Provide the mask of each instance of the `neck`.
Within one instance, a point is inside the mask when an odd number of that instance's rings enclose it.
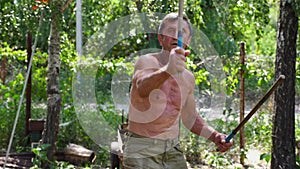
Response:
[[[169,59],[170,51],[169,51],[162,49],[160,53],[159,54],[158,58],[157,58],[159,62],[163,65],[166,65],[168,63]]]

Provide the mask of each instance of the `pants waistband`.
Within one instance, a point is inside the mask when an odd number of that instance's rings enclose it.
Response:
[[[164,139],[166,140],[155,138],[147,137],[136,134],[129,131],[127,131],[126,134],[129,137],[143,139],[144,139],[148,141],[149,141],[153,142],[152,141],[156,144],[165,144],[165,145],[167,144],[173,146],[177,146],[175,145],[179,144],[179,139],[178,137],[173,139]]]

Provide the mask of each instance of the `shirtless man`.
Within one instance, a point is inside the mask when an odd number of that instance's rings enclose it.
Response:
[[[164,18],[159,28],[158,39],[162,48],[161,52],[157,53],[152,53],[140,56],[135,65],[135,69],[130,96],[131,100],[129,111],[129,119],[128,132],[125,141],[123,166],[126,168],[139,169],[146,168],[160,169],[159,168],[182,169],[187,168],[183,153],[180,149],[179,144],[179,124],[181,118],[185,127],[195,134],[202,136],[214,142],[219,152],[225,152],[232,146],[232,142],[225,143],[225,139],[226,135],[218,132],[211,127],[200,117],[196,111],[194,96],[195,79],[192,73],[186,69],[186,58],[190,53],[186,48],[191,39],[191,24],[186,16],[184,16],[183,27],[183,40],[184,44],[183,48],[177,47],[177,33],[178,19],[177,14],[171,13]]]

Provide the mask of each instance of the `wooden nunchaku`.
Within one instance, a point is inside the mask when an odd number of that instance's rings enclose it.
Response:
[[[267,92],[255,106],[249,113],[239,124],[225,139],[226,143],[228,143],[234,136],[245,124],[253,115],[262,105],[270,96],[275,90],[283,81],[285,78],[285,76],[284,75],[280,75],[279,77]]]

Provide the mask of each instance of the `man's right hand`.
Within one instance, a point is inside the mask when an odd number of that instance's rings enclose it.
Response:
[[[190,53],[190,51],[184,49],[179,47],[175,47],[177,48],[173,48],[170,52],[169,61],[167,65],[167,72],[173,75],[173,74],[177,74],[179,72],[183,72],[186,67],[186,55],[187,57]]]

